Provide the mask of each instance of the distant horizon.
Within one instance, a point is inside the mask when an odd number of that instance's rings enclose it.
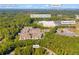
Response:
[[[57,5],[53,4],[55,5],[51,4],[0,4],[0,9],[79,9],[79,4],[63,4]]]

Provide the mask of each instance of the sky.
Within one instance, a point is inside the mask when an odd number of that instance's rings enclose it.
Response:
[[[0,9],[79,9],[79,4],[0,4]]]

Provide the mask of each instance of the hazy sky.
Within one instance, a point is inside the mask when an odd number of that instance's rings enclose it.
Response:
[[[65,4],[57,5],[45,4],[0,4],[0,9],[56,9],[54,8],[58,9],[56,8],[63,9],[79,9],[79,4]]]

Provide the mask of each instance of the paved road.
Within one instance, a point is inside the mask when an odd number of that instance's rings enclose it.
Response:
[[[46,51],[47,50],[48,53],[49,51],[48,55],[56,55],[56,53],[51,50],[47,48],[43,47]]]
[[[8,54],[10,55],[14,55],[14,51],[12,51]]]
[[[61,35],[70,36],[77,36],[75,33],[70,31],[66,28],[62,31],[64,32],[61,32],[61,30],[57,30],[57,33]]]
[[[1,44],[3,42],[1,41],[0,41]]]
[[[48,55],[58,55],[56,53],[49,49],[45,47],[41,47],[44,48],[48,53]],[[13,51],[8,54],[10,55],[14,55],[14,51]]]

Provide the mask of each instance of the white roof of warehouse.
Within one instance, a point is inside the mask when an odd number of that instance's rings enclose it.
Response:
[[[51,14],[30,14],[30,17],[33,18],[50,18],[51,16]]]

